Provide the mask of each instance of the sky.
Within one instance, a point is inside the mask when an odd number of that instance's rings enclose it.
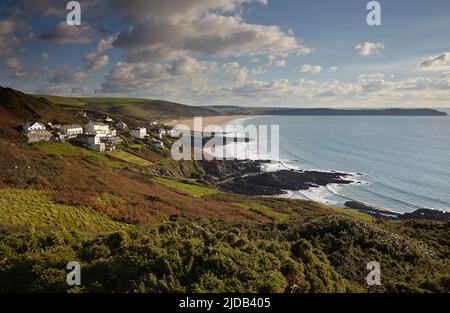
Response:
[[[367,22],[369,0],[163,0],[80,0],[81,12],[81,26],[71,26],[66,22],[68,1],[54,0],[2,0],[0,4],[0,84],[30,93],[82,97],[117,97],[161,99],[194,105],[224,105],[290,107],[373,107],[377,108],[398,107],[450,108],[450,0],[389,0],[379,1],[381,8],[381,25],[370,26]]]

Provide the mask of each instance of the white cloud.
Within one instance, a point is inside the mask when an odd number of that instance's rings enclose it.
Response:
[[[24,34],[30,34],[32,29],[30,25],[22,18],[20,11],[15,11],[9,16],[0,20],[0,56],[8,57],[12,55],[17,47],[21,42],[20,36]]]
[[[87,78],[87,73],[83,70],[82,69],[78,69],[72,73],[61,73],[54,76],[50,81],[52,83],[58,84],[59,83],[67,83],[80,82]]]
[[[11,78],[14,79],[19,79],[24,78],[30,76],[30,73],[25,71],[19,70],[18,70],[14,72]]]
[[[268,66],[273,67],[286,67],[286,65],[287,65],[285,60],[277,60],[270,62],[268,65]]]
[[[61,17],[67,15],[67,11],[66,6],[69,1],[53,0],[26,0],[25,3],[26,7],[31,10],[38,13],[43,16],[56,16]],[[104,2],[104,0],[84,0],[81,2],[83,13],[90,9],[96,5]]]
[[[110,37],[105,39],[101,39],[98,44],[97,47],[97,51],[96,49],[97,54],[102,54],[112,48],[112,45],[115,39],[114,35]]]
[[[39,37],[40,39],[58,44],[87,44],[91,42],[94,36],[95,36],[100,32],[96,29],[95,29],[88,24],[84,23],[80,26],[72,26],[68,25],[65,21],[61,22],[53,28],[44,33]]]
[[[209,75],[216,72],[218,67],[215,62],[203,61],[199,61],[190,57],[186,57],[167,63],[155,63],[151,64],[139,63],[118,63],[109,73],[99,92],[110,94],[125,93],[137,94],[143,92],[156,94],[166,98],[172,95],[183,95],[205,93],[210,89],[209,80]]]
[[[26,0],[25,3],[26,6],[33,11],[37,12],[44,16],[60,16],[64,15],[67,11],[65,5],[66,7],[66,3],[62,3],[62,2],[59,3],[55,0]]]
[[[277,26],[269,26],[246,23],[242,17],[234,12],[244,3],[257,2],[265,5],[266,1],[248,0],[222,0],[214,1],[204,0],[140,1],[113,1],[113,7],[130,23],[131,27],[119,33],[113,45],[124,50],[126,59],[131,62],[136,62],[162,60],[172,60],[189,55],[205,55],[218,57],[247,55],[251,56],[281,53],[296,53],[302,48],[296,38],[284,32]]]
[[[435,71],[446,71],[450,69],[450,66],[446,66],[450,61],[450,52],[446,52],[442,54],[441,55],[429,58],[427,61],[422,62],[419,66],[420,70]]]
[[[10,58],[6,60],[5,63],[6,66],[11,69],[22,69],[23,67],[22,63],[21,62],[18,58]]]
[[[330,72],[337,72],[339,68],[336,66],[332,66],[327,70]]]
[[[41,55],[41,59],[45,60],[49,59],[47,58],[49,57],[47,53],[42,53]]]
[[[360,44],[355,47],[355,50],[358,51],[359,54],[363,56],[368,56],[374,53],[378,53],[385,48],[384,44],[382,43],[365,42],[361,44]]]
[[[84,80],[87,76],[86,72],[83,70],[78,70],[74,72],[72,77],[75,82],[80,82]]]
[[[313,74],[317,74],[321,72],[322,71],[322,67],[318,65],[312,65],[306,64],[294,70],[297,72],[302,73]]]
[[[39,89],[35,92],[39,94],[58,95],[63,96],[86,97],[91,96],[95,93],[92,90],[85,86],[79,87],[74,87],[69,84],[48,84],[39,88]]]
[[[249,72],[247,68],[242,66],[237,62],[231,62],[223,65],[224,75],[225,77],[231,81],[240,83],[246,81],[248,76]]]
[[[88,64],[88,69],[97,70],[105,66],[109,63],[109,57],[106,55],[98,55],[94,52],[92,52],[87,54],[86,54],[84,58],[85,60],[90,62],[89,66]]]

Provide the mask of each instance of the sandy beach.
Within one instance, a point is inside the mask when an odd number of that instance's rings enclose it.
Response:
[[[222,125],[233,121],[236,120],[244,118],[250,118],[255,116],[245,115],[232,115],[234,116],[226,115],[221,115],[219,116],[215,116],[203,117],[203,128],[204,128],[211,125],[217,125],[221,126]],[[194,121],[193,117],[188,119],[181,119],[173,120],[165,122],[166,125],[171,126],[181,125],[185,125],[192,129],[194,128]]]

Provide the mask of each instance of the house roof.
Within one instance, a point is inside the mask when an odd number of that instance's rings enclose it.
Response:
[[[82,126],[74,124],[75,125],[64,125],[61,127],[66,128],[68,129],[69,128],[82,128]]]
[[[90,122],[85,126],[89,125],[100,126],[109,127],[108,125],[103,123],[97,122]]]

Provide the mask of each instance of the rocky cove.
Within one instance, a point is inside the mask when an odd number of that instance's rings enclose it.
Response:
[[[296,170],[284,170],[272,172],[263,171],[262,167],[272,162],[268,160],[223,160],[225,161],[202,162],[201,166],[204,171],[205,175],[199,175],[198,179],[214,184],[219,190],[230,193],[254,196],[279,196],[285,194],[289,191],[307,190],[311,188],[336,184],[348,185],[354,183],[350,174],[339,172],[335,172]],[[379,208],[357,201],[349,201],[344,204],[346,208],[357,210],[371,215],[380,219],[412,219],[446,221],[450,221],[450,213],[431,209],[423,208],[410,213],[398,213],[383,208]]]

